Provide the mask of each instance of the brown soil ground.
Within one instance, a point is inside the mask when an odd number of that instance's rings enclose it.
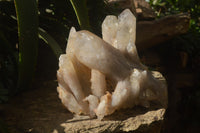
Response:
[[[43,85],[39,88],[28,91],[16,96],[9,101],[8,103],[3,105],[0,110],[1,112],[0,117],[3,118],[4,122],[5,122],[9,132],[12,133],[49,133],[58,131],[59,133],[63,133],[63,129],[60,125],[60,124],[73,117],[73,114],[67,111],[67,110],[61,103],[58,97],[56,90],[57,83],[54,81],[48,81],[50,82],[43,83]]]

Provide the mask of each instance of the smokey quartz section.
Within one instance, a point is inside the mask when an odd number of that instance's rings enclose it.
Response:
[[[152,100],[167,108],[167,86],[164,78],[156,78],[155,72],[149,71],[147,67],[141,63],[137,51],[135,44],[136,34],[136,19],[129,9],[125,9],[118,17],[111,15],[106,17],[102,25],[102,31],[103,39],[88,31],[83,30],[77,32],[74,27],[71,28],[66,49],[66,54],[62,54],[59,59],[59,70],[57,71],[58,85],[57,90],[59,94],[59,97],[68,110],[76,114],[81,114],[90,115],[90,117],[97,117],[102,120],[104,116],[109,115],[122,108],[130,108],[139,105],[146,107],[149,107]]]

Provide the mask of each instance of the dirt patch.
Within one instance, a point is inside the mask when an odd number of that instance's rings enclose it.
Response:
[[[58,131],[59,133],[63,133],[63,129],[60,125],[60,124],[73,117],[73,114],[67,111],[67,110],[61,103],[57,95],[58,95],[56,89],[57,83],[54,81],[44,82],[43,84],[40,88],[31,90],[23,93],[12,98],[8,103],[3,105],[1,108],[1,112],[0,117],[3,118],[3,119],[7,126],[9,132],[14,133],[49,133],[54,131],[54,132]]]

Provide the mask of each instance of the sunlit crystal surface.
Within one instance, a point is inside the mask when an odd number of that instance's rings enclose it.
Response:
[[[77,31],[72,26],[69,36],[67,45],[66,54],[61,55],[59,61],[59,70],[57,71],[58,85],[57,90],[59,94],[59,97],[68,110],[76,114],[84,114],[89,115],[92,117],[96,116],[100,119],[122,108],[130,108],[139,105],[149,107],[150,105],[150,101],[156,101],[164,107],[167,107],[167,87],[164,79],[160,79],[155,76],[153,72],[149,71],[147,67],[141,63],[137,51],[135,44],[136,32],[136,19],[129,9],[125,9],[118,17],[110,15],[106,17],[102,25],[102,31],[103,39],[88,31]],[[155,72],[161,77],[163,76],[159,73]]]

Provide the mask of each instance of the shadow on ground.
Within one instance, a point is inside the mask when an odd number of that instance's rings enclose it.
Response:
[[[56,89],[57,83],[54,81],[48,81],[50,82],[46,82],[39,88],[25,92],[12,98],[9,102],[2,107],[0,117],[4,119],[4,120],[7,125],[8,131],[11,133],[49,133],[55,131],[53,132],[59,131],[57,132],[62,133],[64,129],[60,126],[60,124],[73,117],[72,113],[68,112],[66,108],[62,105],[57,95]]]

